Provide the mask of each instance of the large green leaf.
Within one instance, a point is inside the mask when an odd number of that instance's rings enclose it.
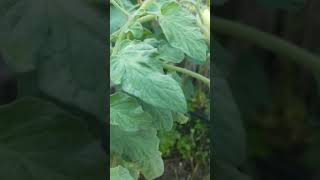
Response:
[[[164,170],[164,166],[159,149],[159,140],[156,134],[157,134],[156,130],[151,128],[148,130],[143,130],[136,132],[127,132],[122,130],[116,126],[111,125],[110,130],[111,130],[110,135],[110,147],[111,153],[115,153],[118,154],[124,158],[124,160],[128,160],[137,164],[141,170],[143,175],[148,179],[153,179],[162,175]]]
[[[171,130],[171,129],[173,125],[173,119],[171,111],[167,109],[159,108],[149,105],[144,103],[143,106],[144,110],[149,113],[152,117],[153,125],[157,130],[167,130],[165,131]]]
[[[65,103],[76,107],[95,115],[101,119],[105,119],[105,102],[107,85],[105,85],[106,80],[105,69],[107,63],[105,55],[105,36],[107,31],[106,18],[101,16],[83,1],[71,0],[67,1],[61,0],[52,1],[48,0],[39,1],[35,0],[26,1],[18,0],[14,2],[9,0],[4,0],[0,2],[0,24],[1,28],[0,35],[0,47],[5,59],[11,68],[16,72],[27,72],[33,70],[37,71],[36,81],[38,81],[40,88],[44,93]]]
[[[112,81],[116,84],[121,84],[123,90],[128,93],[133,95],[139,98],[145,102],[154,106],[184,113],[186,110],[186,101],[182,90],[178,83],[173,78],[168,75],[161,73],[161,64],[155,57],[157,50],[147,43],[141,42],[125,42],[118,54],[111,57],[110,73]]]
[[[169,3],[165,3],[161,8],[161,14],[159,18],[159,22],[162,29],[170,45],[176,48],[181,50],[190,57],[193,63],[197,63],[200,64],[206,61],[207,46],[204,37],[196,23],[196,20],[194,16],[185,10],[181,7],[175,2],[171,2]]]
[[[132,177],[127,169],[122,167],[123,166],[118,166],[114,168],[111,168],[110,171],[110,180],[134,180],[133,177]]]
[[[115,93],[117,94],[113,94],[110,98],[110,124],[113,125],[118,126],[122,129],[126,131],[137,131],[140,129],[145,129],[153,127],[150,114],[144,112],[142,108],[138,103],[135,98],[129,96],[123,93]]]
[[[12,180],[58,180],[85,180],[89,179],[94,180],[99,180],[106,175],[106,171],[105,166],[107,158],[100,145],[89,133],[85,124],[75,117],[70,115],[51,103],[32,98],[25,98],[0,108],[0,163],[1,161],[0,175],[1,179]]]
[[[72,39],[69,43],[70,46],[68,50],[62,51],[59,53],[52,52],[48,54],[46,61],[40,62],[39,64],[38,77],[39,88],[45,93],[52,97],[56,98],[65,103],[78,107],[82,110],[93,114],[101,120],[105,120],[106,114],[105,106],[107,97],[106,96],[107,82],[106,71],[106,61],[104,56],[101,42],[94,40],[90,34],[84,34],[78,31],[68,37]],[[83,51],[83,44],[91,44]],[[62,31],[56,30],[57,35],[64,32]],[[53,41],[57,39],[52,39]]]

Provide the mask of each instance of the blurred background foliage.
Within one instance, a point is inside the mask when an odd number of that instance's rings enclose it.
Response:
[[[315,72],[284,57],[274,54],[246,41],[232,38],[213,32],[214,38],[212,48],[214,59],[214,65],[217,69],[214,73],[213,81],[216,85],[212,96],[220,102],[213,102],[217,114],[216,124],[212,122],[213,132],[213,149],[217,149],[216,160],[217,167],[213,166],[212,174],[218,179],[239,180],[245,179],[260,180],[320,180],[320,122],[319,99],[319,72]],[[286,40],[313,53],[318,54],[320,49],[320,1],[316,0],[243,0],[239,1],[231,0],[213,1],[213,11],[212,15],[224,18],[248,25],[262,31],[267,32]],[[231,157],[227,149],[232,149],[237,156]],[[229,103],[234,105],[221,108],[221,104]],[[224,135],[227,129],[232,135],[228,137]],[[228,97],[223,103],[220,96]],[[234,121],[226,125],[226,119]],[[231,108],[234,116],[229,113]],[[211,25],[214,30],[214,20]],[[218,116],[222,114],[225,118]],[[225,84],[225,88],[220,85]]]

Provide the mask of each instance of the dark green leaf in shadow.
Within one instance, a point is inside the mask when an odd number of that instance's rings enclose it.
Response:
[[[98,14],[93,8],[84,1],[70,0],[66,1],[62,0],[51,1],[47,0],[41,1],[34,0],[26,1],[14,1],[5,0],[0,2],[0,22],[1,30],[0,34],[1,40],[0,45],[4,58],[15,72],[28,72],[35,69],[39,70],[37,75],[37,79],[41,90],[46,94],[68,104],[73,105],[102,119],[105,118],[106,78],[105,38],[107,30],[106,19]]]
[[[78,119],[65,112],[53,104],[33,98],[25,98],[0,108],[0,174],[1,179],[12,180],[38,180],[42,179],[51,180],[85,180],[89,179],[94,180],[99,180],[107,175],[105,167],[106,161],[106,156],[100,144],[90,135],[86,126]]]

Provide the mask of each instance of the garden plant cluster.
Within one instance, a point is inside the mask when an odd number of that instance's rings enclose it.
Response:
[[[187,101],[181,85],[181,75],[187,75],[210,87],[210,80],[203,75],[179,66],[182,62],[186,62],[200,66],[209,61],[210,57],[210,20],[209,1],[202,1],[190,0],[186,1],[170,0],[146,0],[142,1],[120,0],[110,0],[110,74],[111,82],[110,87],[111,91],[110,98],[110,173],[111,180],[126,180],[137,179],[142,176],[148,179],[154,179],[160,177],[164,172],[164,164],[159,147],[160,141],[158,135],[158,131],[170,131],[175,123],[183,123],[188,117]]]

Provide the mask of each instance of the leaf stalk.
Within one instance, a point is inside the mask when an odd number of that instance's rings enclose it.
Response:
[[[210,86],[210,79],[206,77],[201,75],[201,74],[196,73],[187,69],[183,68],[168,64],[163,64],[164,69],[171,70],[185,74],[201,81],[207,85],[209,88]]]

